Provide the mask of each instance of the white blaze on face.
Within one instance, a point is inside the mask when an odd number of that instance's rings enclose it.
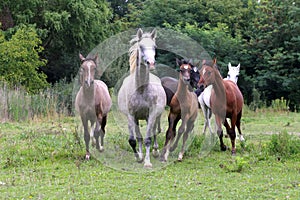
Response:
[[[203,72],[203,76],[206,72],[206,69],[204,67],[202,74]]]
[[[88,71],[88,77],[87,81],[89,86],[90,86],[91,78],[91,73],[90,69],[91,71],[92,62],[91,61],[87,63]]]
[[[183,66],[185,70],[186,68],[186,71],[189,67],[189,65],[184,65],[185,66]]]

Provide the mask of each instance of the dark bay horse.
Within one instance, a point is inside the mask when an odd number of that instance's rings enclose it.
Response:
[[[129,143],[133,150],[136,158],[138,162],[143,162],[142,143],[143,138],[139,126],[139,120],[147,120],[146,136],[144,143],[146,147],[146,155],[144,161],[144,168],[152,167],[150,160],[150,148],[152,137],[154,138],[154,146],[153,155],[158,157],[158,146],[156,138],[156,127],[161,115],[164,110],[166,103],[166,96],[163,88],[160,79],[151,73],[150,70],[155,68],[155,46],[156,30],[154,30],[150,33],[145,33],[139,28],[135,37],[130,41],[133,45],[130,49],[130,75],[125,78],[118,93],[118,104],[120,111],[126,115],[128,120],[128,126],[130,135],[129,139]],[[139,150],[136,149],[136,139],[138,140],[139,146]]]
[[[236,136],[235,129],[236,126],[240,132],[240,125],[242,114],[243,102],[243,96],[239,89],[235,83],[229,80],[223,80],[216,66],[216,59],[212,64],[205,61],[203,61],[203,65],[200,71],[201,76],[200,83],[203,83],[205,87],[211,85],[212,85],[211,95],[210,100],[211,111],[215,115],[217,127],[217,133],[219,137],[221,150],[225,151],[227,148],[223,142],[223,136],[222,123],[226,128],[227,132],[231,140],[232,150],[232,154],[235,155],[236,153],[235,140]],[[231,121],[231,128],[226,119],[228,117]]]
[[[97,55],[93,58],[85,58],[80,54],[79,56],[82,62],[80,70],[80,80],[81,86],[77,94],[75,101],[75,106],[77,111],[79,112],[84,129],[84,137],[86,148],[86,158],[88,161],[90,157],[89,146],[90,137],[94,135],[96,142],[96,148],[100,151],[104,150],[103,142],[104,143],[105,128],[107,120],[107,115],[110,110],[112,103],[112,101],[106,85],[103,81],[99,80],[94,80],[94,77],[97,65],[96,66]],[[101,142],[99,146],[99,136],[101,136]],[[88,124],[90,122],[90,131],[90,135],[89,132]],[[95,122],[96,126],[94,127]]]
[[[178,142],[183,133],[183,141],[181,150],[178,157],[178,161],[181,161],[183,157],[185,149],[185,144],[187,140],[190,133],[194,127],[194,123],[197,117],[198,111],[198,105],[197,96],[194,92],[190,84],[191,74],[192,69],[193,71],[193,65],[185,60],[177,60],[177,64],[180,66],[179,71],[180,72],[177,90],[171,100],[170,105],[170,110],[168,118],[169,125],[168,129],[166,133],[166,139],[163,150],[162,149],[161,161],[166,162],[168,157],[168,154],[176,149]],[[182,120],[181,125],[178,130],[178,134],[174,144],[172,144],[175,138],[176,134],[176,128],[177,124],[180,119]]]

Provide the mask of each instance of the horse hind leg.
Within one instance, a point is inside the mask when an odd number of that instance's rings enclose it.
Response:
[[[107,123],[107,115],[103,116],[101,123],[101,130],[100,135],[101,139],[100,150],[101,152],[101,147],[103,152],[104,148],[104,139],[106,131],[105,132],[105,127]]]
[[[232,149],[231,151],[233,156],[234,154],[235,156],[236,152],[235,144],[236,134],[235,129],[237,118],[236,114],[235,116],[234,114],[231,119],[231,129],[229,129],[228,133],[230,137],[231,141]]]

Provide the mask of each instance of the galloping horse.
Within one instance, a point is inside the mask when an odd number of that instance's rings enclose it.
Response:
[[[221,150],[225,151],[227,148],[223,142],[223,136],[222,123],[223,123],[231,140],[232,150],[233,155],[236,153],[235,142],[236,135],[235,130],[235,125],[240,131],[240,122],[242,114],[243,100],[243,96],[239,89],[235,83],[229,80],[223,80],[216,66],[216,59],[212,64],[204,61],[200,73],[201,74],[200,83],[204,83],[204,86],[212,85],[210,101],[211,112],[215,114],[217,127],[217,131],[220,141]],[[226,118],[230,118],[231,122],[231,128],[226,119]]]
[[[134,44],[130,49],[130,70],[131,74],[125,78],[118,94],[118,104],[120,111],[126,115],[128,120],[128,126],[130,135],[129,139],[129,143],[133,150],[138,163],[143,161],[142,146],[142,142],[143,138],[139,128],[139,120],[147,120],[146,137],[144,142],[146,147],[146,155],[144,161],[144,167],[152,167],[150,160],[150,148],[152,135],[154,138],[154,146],[153,155],[158,157],[158,145],[156,139],[156,134],[155,132],[156,126],[165,107],[166,103],[166,96],[163,88],[160,79],[151,73],[150,70],[155,68],[155,46],[156,30],[154,30],[150,33],[144,33],[140,28],[135,36],[130,42]],[[139,151],[136,150],[136,137],[139,144]]]
[[[184,132],[183,139],[182,148],[180,152],[178,157],[178,161],[182,160],[185,149],[185,144],[190,132],[191,132],[194,127],[194,123],[197,117],[198,111],[198,104],[197,97],[192,88],[190,84],[191,72],[194,67],[192,64],[185,60],[176,60],[180,67],[179,71],[180,73],[177,90],[170,102],[170,110],[168,118],[169,124],[168,129],[166,133],[166,139],[164,147],[162,152],[161,159],[163,162],[167,161],[169,151],[171,152],[175,150],[177,146],[179,139]],[[175,142],[171,147],[176,135],[176,128],[177,124],[181,118],[182,121],[181,125],[178,130],[178,135]]]
[[[210,100],[212,85],[210,85],[205,88],[205,90],[200,95],[198,98],[198,100],[199,102],[204,115],[205,121],[203,130],[203,134],[205,134],[207,127],[209,128],[211,134],[212,134],[210,122],[211,115]],[[232,67],[230,62],[228,65],[228,74],[226,78],[223,79],[226,80],[230,80],[234,82],[235,83],[237,83],[240,69],[240,64],[236,67]],[[240,141],[244,141],[245,140],[240,130],[241,129],[238,129],[239,133]]]
[[[161,78],[161,82],[164,89],[166,93],[167,99],[167,105],[170,105],[171,100],[175,93],[177,89],[178,84],[178,80],[172,77],[166,76]],[[197,85],[200,79],[200,74],[197,67],[195,65],[191,71],[190,83],[191,87],[196,89],[197,96],[199,96],[202,91],[199,91],[202,89],[197,86]]]
[[[75,101],[75,105],[76,109],[80,114],[81,120],[83,124],[84,130],[84,137],[86,148],[86,158],[88,161],[90,157],[89,146],[90,137],[94,135],[96,142],[96,148],[100,151],[104,150],[103,142],[104,143],[105,128],[107,120],[107,115],[112,105],[112,101],[110,96],[106,85],[103,81],[99,80],[94,80],[94,75],[96,70],[97,64],[96,66],[97,55],[93,58],[84,58],[80,53],[79,56],[82,62],[80,70],[80,81],[81,85],[80,89],[77,94]],[[91,126],[90,135],[89,132],[88,123],[90,121]],[[99,136],[101,136],[101,143],[99,146]],[[96,123],[96,127],[94,127],[95,121]]]

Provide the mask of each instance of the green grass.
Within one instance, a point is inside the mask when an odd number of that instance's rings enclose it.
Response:
[[[223,152],[219,150],[218,140],[213,140],[213,146],[207,145],[208,139],[201,135],[203,123],[203,115],[199,116],[193,136],[182,163],[176,162],[177,153],[171,155],[168,164],[162,164],[152,157],[153,170],[145,170],[142,164],[135,162],[128,141],[127,125],[122,116],[114,111],[110,112],[105,140],[106,144],[104,153],[93,152],[93,158],[89,161],[84,160],[84,145],[81,134],[78,140],[77,135],[80,129],[80,123],[74,118],[68,117],[49,120],[32,121],[28,123],[16,122],[0,123],[0,199],[298,199],[300,195],[300,153],[290,152],[285,147],[299,144],[300,114],[296,113],[270,112],[261,112],[255,113],[245,109],[242,124],[242,129],[247,141],[244,147],[237,139],[237,156],[231,156],[230,151]],[[163,144],[165,137],[164,132],[159,135],[160,148]],[[282,151],[274,147],[274,143],[280,147],[284,147],[284,154],[277,153],[272,151]],[[163,118],[163,129],[166,129],[166,112]],[[285,143],[277,143],[283,136]],[[226,145],[230,145],[229,139],[225,138]],[[286,137],[285,133],[294,134]],[[142,123],[142,130],[146,125]],[[278,134],[278,137],[271,134]]]

